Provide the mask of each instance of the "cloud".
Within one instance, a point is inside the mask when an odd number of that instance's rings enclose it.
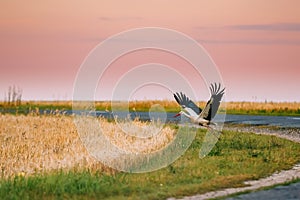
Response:
[[[223,28],[228,29],[239,30],[243,30],[266,31],[300,31],[300,23],[272,23],[268,24],[258,24],[242,25],[238,25],[226,26]]]
[[[235,39],[229,40],[231,39],[218,40],[196,39],[197,42],[205,44],[239,44],[256,45],[296,45],[296,46],[300,45],[300,40],[291,40],[279,39],[275,40],[265,39],[255,39],[249,38],[247,39]]]
[[[97,18],[102,21],[120,21],[135,20],[141,20],[144,18],[140,17],[129,16],[125,17],[107,17],[104,16]]]
[[[248,25],[244,24],[233,25],[221,26],[199,26],[195,28],[201,31],[211,31],[210,35],[220,32],[225,31],[229,33],[231,31],[235,31],[235,35],[239,36],[239,40],[231,37],[229,38],[222,37],[219,39],[207,39],[209,38],[204,39],[200,38],[196,39],[198,42],[205,44],[239,44],[262,45],[300,45],[300,37],[296,38],[290,38],[277,35],[277,38],[271,38],[262,33],[265,32],[279,32],[283,33],[290,32],[288,33],[295,32],[300,32],[300,23],[271,23],[267,24],[252,24]],[[258,31],[259,37],[261,38],[252,38],[247,32],[249,31]]]
[[[194,38],[195,41],[200,43],[201,44],[230,44],[251,45],[284,45],[299,46],[300,44],[300,39],[297,40],[287,39],[282,38],[278,39],[263,38],[259,39],[255,38],[233,39],[229,39],[225,38],[221,39],[212,39]],[[110,40],[121,44],[122,43],[141,43],[141,46],[142,45],[149,40],[145,39],[147,40],[139,39],[115,39],[111,40],[110,38]],[[86,41],[91,42],[101,42],[107,39],[108,38],[95,37],[93,38],[86,38],[85,42]],[[161,43],[173,43],[171,44],[179,43],[183,43],[186,41],[177,39],[175,40],[169,40],[163,39],[162,38]]]

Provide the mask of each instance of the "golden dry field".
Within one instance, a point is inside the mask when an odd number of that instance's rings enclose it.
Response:
[[[275,102],[269,101],[261,102],[239,101],[231,101],[227,102],[223,102],[226,103],[226,107],[231,109],[235,108],[240,109],[268,109],[266,110],[275,109],[288,109],[295,110],[300,109],[300,102]],[[155,104],[159,104],[165,107],[179,107],[179,106],[175,100],[142,100],[140,101],[130,101],[129,104],[130,107],[140,108],[141,107],[150,107]],[[23,101],[22,104],[43,105],[49,105],[51,104],[57,106],[72,106],[72,101]],[[110,107],[111,105],[111,101],[96,101],[94,106],[106,107]],[[198,101],[197,104],[202,107],[206,105],[206,101]],[[121,100],[120,103],[122,103]],[[3,104],[3,102],[0,103]]]
[[[94,171],[104,171],[111,172],[112,170],[104,166],[89,155],[78,136],[76,127],[72,116],[54,115],[20,115],[0,114],[0,142],[1,146],[0,159],[0,166],[2,178],[6,178],[17,175],[27,176],[31,174],[47,172],[60,169],[73,169],[77,170],[84,169]],[[125,133],[114,123],[107,122],[105,119],[99,118],[99,122],[105,135],[116,145],[122,149],[132,152],[150,152],[162,147],[172,140],[174,131],[167,127],[162,129],[161,134],[141,140],[137,139],[133,136],[129,136]],[[137,128],[136,132],[141,130],[148,131],[142,128],[149,125],[145,122],[133,121],[134,124]]]
[[[283,113],[299,113],[300,115],[300,102],[228,102],[227,104],[226,102],[226,107],[227,111],[232,111],[245,113],[253,111],[260,111],[266,113],[272,113],[276,114]]]

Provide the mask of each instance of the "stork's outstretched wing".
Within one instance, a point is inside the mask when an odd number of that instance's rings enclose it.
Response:
[[[184,108],[185,107],[191,108],[198,116],[200,114],[202,110],[192,101],[184,94],[181,92],[179,93],[175,93],[174,96],[175,99],[180,106]]]
[[[210,89],[211,93],[211,97],[209,101],[207,103],[205,107],[201,113],[199,117],[203,118],[210,121],[212,119],[213,119],[216,114],[220,104],[220,102],[224,93],[225,88],[224,87],[221,91],[221,84],[217,85],[216,82],[213,86],[213,84],[211,84]]]

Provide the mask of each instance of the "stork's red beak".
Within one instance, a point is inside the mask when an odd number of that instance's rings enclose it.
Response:
[[[174,118],[180,116],[182,114],[179,113],[173,116]]]

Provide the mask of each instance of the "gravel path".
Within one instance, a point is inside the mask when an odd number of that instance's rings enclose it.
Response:
[[[253,181],[248,181],[244,183],[249,186],[238,188],[229,188],[222,190],[210,192],[204,194],[191,196],[189,197],[184,197],[183,200],[189,200],[208,199],[226,196],[237,193],[241,192],[257,190],[257,189],[287,182],[300,177],[300,163],[289,170],[285,170],[274,174],[269,177]],[[237,196],[229,199],[300,199],[300,183],[296,183],[288,186],[279,186],[272,189],[261,191],[254,192],[247,194]],[[246,132],[253,132],[259,134],[275,135],[279,137],[288,139],[300,143],[300,129],[295,128],[278,128],[266,127],[244,126],[225,126],[224,129],[228,130],[232,130]],[[170,198],[169,200],[174,200],[174,198]]]
[[[285,186],[278,186],[274,188],[267,190],[259,191],[241,195],[235,197],[229,198],[225,198],[228,200],[251,200],[255,199],[256,200],[263,200],[267,199],[278,200],[288,199],[289,200],[299,200],[300,198],[300,182]]]

